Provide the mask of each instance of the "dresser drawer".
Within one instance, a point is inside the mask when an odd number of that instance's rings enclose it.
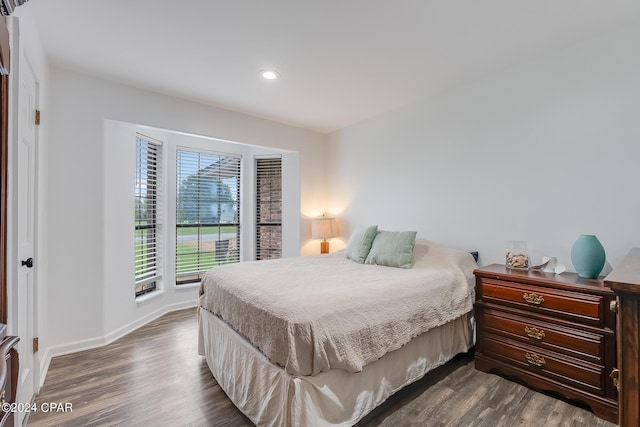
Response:
[[[604,326],[605,322],[603,304],[604,300],[603,296],[575,292],[571,292],[511,282],[491,279],[483,279],[481,292],[485,301],[511,305],[531,311],[556,316],[560,316],[572,320],[596,326]]]
[[[547,322],[524,317],[498,310],[483,308],[478,312],[479,320],[484,326],[484,331],[520,341],[536,346],[599,364],[604,364],[604,357],[605,335],[583,331],[573,328],[556,325]]]
[[[537,347],[506,339],[487,333],[483,338],[483,352],[484,356],[503,361],[526,371],[537,374],[558,382],[582,389],[596,395],[604,396],[605,370],[603,366],[586,362]]]

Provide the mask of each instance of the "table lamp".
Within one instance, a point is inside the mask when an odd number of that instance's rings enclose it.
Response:
[[[326,241],[327,238],[332,238],[336,236],[336,224],[334,218],[326,217],[324,214],[322,217],[313,219],[312,222],[312,237],[315,239],[324,239],[321,243],[321,254],[325,254],[329,253],[329,242]]]

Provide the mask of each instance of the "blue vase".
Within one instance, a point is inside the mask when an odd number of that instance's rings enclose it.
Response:
[[[571,250],[571,259],[574,267],[579,276],[585,278],[597,278],[604,266],[606,261],[605,251],[602,245],[595,235],[580,235],[574,244]]]

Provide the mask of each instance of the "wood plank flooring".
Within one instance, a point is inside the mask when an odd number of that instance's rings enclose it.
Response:
[[[73,403],[73,412],[55,414],[39,412],[30,414],[28,426],[251,426],[251,422],[235,407],[220,388],[210,372],[204,358],[197,355],[197,319],[195,309],[188,309],[167,314],[105,347],[53,358],[44,385],[35,403],[48,402]]]
[[[413,426],[454,427],[463,426],[486,427],[510,427],[514,426],[533,427],[561,426],[586,427],[616,427],[614,424],[596,417],[591,412],[547,395],[536,392],[521,385],[498,376],[476,371],[473,367],[473,361],[471,355],[460,355],[446,365],[431,372],[421,380],[403,389],[384,403],[357,425],[369,427],[377,426],[392,427]]]
[[[168,314],[105,347],[53,358],[45,383],[36,401],[38,406],[45,402],[72,403],[72,411],[56,413],[35,412],[30,414],[28,426],[249,426],[253,425],[231,402],[217,384],[210,372],[203,357],[197,355],[197,320],[194,308]],[[500,377],[475,371],[470,355],[462,355],[396,394],[359,423],[359,427],[388,426],[488,426],[580,426],[611,427],[615,425],[602,420],[585,410],[529,389]]]

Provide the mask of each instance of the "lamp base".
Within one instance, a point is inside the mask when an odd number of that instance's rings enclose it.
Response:
[[[329,242],[325,241],[324,241],[320,243],[321,250],[321,254],[328,254],[329,252]]]

